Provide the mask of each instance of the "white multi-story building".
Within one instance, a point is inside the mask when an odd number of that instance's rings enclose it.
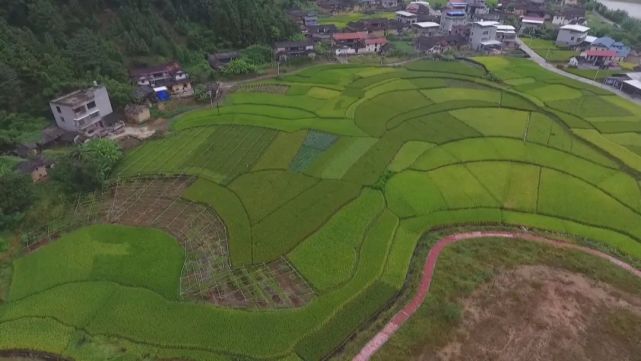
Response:
[[[496,28],[496,40],[502,42],[504,48],[512,48],[516,47],[516,40],[517,36],[515,27],[511,25],[505,25],[499,24],[495,26]]]
[[[76,91],[53,100],[50,103],[50,107],[59,128],[73,132],[90,132],[102,126],[101,121],[107,116],[113,113],[112,107],[107,90],[104,86],[95,86],[90,88]]]
[[[410,26],[418,21],[418,18],[416,14],[406,11],[396,11],[396,18],[398,22]]]
[[[579,45],[583,43],[586,39],[588,32],[590,28],[585,26],[579,25],[566,25],[561,27],[557,36],[556,45],[560,46],[569,47],[574,47]]]
[[[430,37],[434,36],[439,35],[440,31],[440,24],[433,22],[418,22],[414,24],[413,23],[413,27],[420,36],[425,36]]]
[[[481,50],[483,47],[491,45],[496,43],[496,34],[498,22],[490,21],[479,21],[473,23],[471,29],[470,35],[470,39],[471,47],[475,50]]]

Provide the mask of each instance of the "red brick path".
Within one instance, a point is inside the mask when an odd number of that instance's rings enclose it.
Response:
[[[553,240],[527,233],[521,232],[491,232],[479,231],[454,234],[441,239],[431,248],[424,266],[421,282],[418,291],[411,301],[388,322],[385,327],[370,340],[363,348],[357,356],[353,358],[353,361],[368,361],[390,338],[421,306],[428,294],[437,262],[438,258],[445,247],[454,243],[464,240],[484,238],[501,238],[525,240],[544,244],[556,247],[574,250],[590,254],[608,261],[628,271],[641,279],[641,271],[624,262],[602,252],[590,248],[584,247],[558,240]]]

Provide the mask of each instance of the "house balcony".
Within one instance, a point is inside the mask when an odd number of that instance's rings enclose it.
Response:
[[[100,111],[96,108],[93,112],[85,114],[75,118],[74,121],[75,121],[81,126],[88,124],[90,124],[95,120],[100,118]]]

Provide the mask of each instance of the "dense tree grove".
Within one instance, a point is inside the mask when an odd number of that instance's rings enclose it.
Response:
[[[70,193],[94,191],[106,183],[111,172],[123,155],[118,145],[111,140],[103,139],[98,139],[78,146],[70,153],[60,159],[53,172],[54,179],[58,181]]]
[[[114,104],[121,107],[128,99],[131,89],[128,84],[127,71],[129,67],[177,59],[193,72],[206,71],[204,54],[219,49],[246,47],[255,44],[267,44],[289,36],[296,30],[283,10],[297,1],[287,0],[19,0],[4,0],[0,10],[0,107],[5,112],[0,116],[6,117],[13,113],[25,113],[31,116],[47,116],[49,100],[60,93],[89,84],[95,79],[108,85]]]

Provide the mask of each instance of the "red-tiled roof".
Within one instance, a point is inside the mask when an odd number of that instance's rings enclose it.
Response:
[[[365,42],[367,45],[374,44],[380,44],[382,45],[387,44],[387,39],[383,37],[378,38],[366,39]]]
[[[590,50],[585,53],[589,57],[616,57],[617,55],[618,54],[614,51],[602,50]]]
[[[356,32],[352,33],[335,33],[333,34],[334,40],[340,41],[351,40],[364,40],[367,38],[368,34],[367,32]]]

